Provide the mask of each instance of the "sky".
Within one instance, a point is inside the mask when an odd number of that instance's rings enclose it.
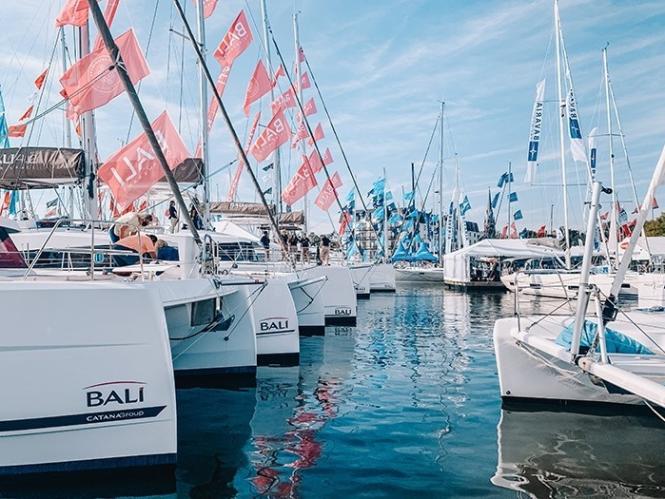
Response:
[[[448,204],[457,178],[472,207],[466,218],[482,222],[490,188],[495,193],[497,180],[511,162],[519,201],[512,206],[525,215],[520,225],[535,228],[553,219],[555,227],[563,223],[562,181],[559,161],[552,0],[294,0],[267,0],[270,24],[288,67],[294,59],[293,12],[299,11],[300,41],[322,92],[350,164],[364,193],[384,171],[397,199],[410,188],[412,161],[419,169],[444,100],[444,204]],[[609,70],[639,196],[644,193],[665,138],[665,3],[660,0],[560,0],[562,25],[576,91],[583,135],[596,126],[602,136],[607,134],[601,51],[608,42]],[[152,74],[142,82],[140,95],[150,118],[167,109],[191,152],[195,150],[198,134],[197,72],[191,47],[180,36],[183,30],[170,0],[122,0],[113,31],[116,36],[133,26],[149,62]],[[3,19],[11,19],[0,33],[0,81],[10,125],[24,112],[33,93],[32,81],[54,58],[41,110],[57,102],[62,63],[54,20],[64,0],[24,0],[3,5]],[[223,99],[240,137],[245,138],[249,120],[261,109],[263,125],[270,117],[268,97],[252,107],[249,119],[241,112],[247,82],[258,59],[264,57],[259,0],[221,0],[206,25],[209,66],[216,77],[220,68],[211,55],[240,9],[245,9],[253,27],[254,43],[235,63]],[[100,160],[108,157],[139,132],[135,119],[130,131],[131,106],[125,94],[96,111]],[[535,185],[524,184],[529,127],[536,83],[547,78],[541,161]],[[570,225],[580,227],[587,174],[581,164],[574,164],[567,149]],[[210,135],[210,171],[215,171],[236,158],[227,128],[219,116]],[[335,162],[329,167],[343,176],[342,199],[353,185],[317,96],[318,113],[311,117],[313,127],[321,120],[326,136],[320,145],[331,149]],[[62,113],[55,111],[35,125],[30,145],[63,145]],[[630,207],[633,196],[619,137],[615,139],[616,183],[619,200]],[[424,165],[419,189],[424,193],[437,168],[439,144],[438,130]],[[330,218],[312,203],[314,195],[309,196],[310,229],[331,232]],[[608,138],[598,138],[598,176],[609,184]],[[213,198],[225,199],[232,166],[212,178]],[[282,148],[284,184],[297,166],[299,154],[287,146]],[[257,198],[245,173],[240,183],[239,200],[253,201]],[[438,209],[437,194],[430,193],[426,205]],[[186,1],[189,18],[194,21],[192,3]],[[333,206],[329,215],[335,223],[339,214]],[[317,94],[306,89],[305,99]],[[508,216],[504,207],[499,224]],[[271,182],[260,175],[266,189]],[[279,60],[273,50],[273,67]]]

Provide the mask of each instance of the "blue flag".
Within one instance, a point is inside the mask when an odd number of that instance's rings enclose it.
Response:
[[[509,198],[509,202],[517,202],[518,200],[518,196],[516,192],[511,192]]]
[[[1,92],[0,90],[0,147],[8,148],[10,146],[8,134],[8,128],[5,113],[4,103]]]
[[[513,217],[515,221],[523,219],[523,215],[521,211],[522,210],[518,210],[514,213],[514,217]]]
[[[403,196],[405,202],[409,202],[413,200],[413,191],[408,191],[410,192],[405,192]]]
[[[465,196],[463,200],[461,204],[460,202],[460,212],[461,216],[464,216],[471,208],[471,206],[467,196],[465,194]]]
[[[500,193],[501,192],[497,192],[493,197],[491,202],[492,208],[496,209],[499,201]]]

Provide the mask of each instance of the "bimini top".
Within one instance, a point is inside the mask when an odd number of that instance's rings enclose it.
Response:
[[[17,148],[0,148],[0,188],[9,189],[54,188],[54,186],[79,182],[84,177],[84,152],[80,149],[48,147],[19,147]]]

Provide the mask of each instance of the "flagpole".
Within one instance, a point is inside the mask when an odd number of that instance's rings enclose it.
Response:
[[[508,179],[508,208],[507,212],[508,226],[508,238],[511,239],[512,237],[511,229],[512,229],[511,225],[512,219],[512,211],[511,207],[512,201],[511,197],[512,195],[512,181],[511,177],[512,173],[512,166],[509,160]]]
[[[385,188],[387,180],[386,175],[386,170],[383,166],[383,177],[384,181],[383,188],[383,206],[384,210],[383,239],[383,262],[387,264],[388,258],[388,211],[386,195],[386,188]],[[370,225],[372,225],[371,220],[370,221]]]
[[[443,266],[443,242],[442,235],[443,205],[443,165],[444,143],[444,116],[445,102],[441,100],[440,123],[440,139],[439,162],[439,235],[438,239],[439,245],[439,262],[440,266]]]
[[[297,85],[296,89],[299,101],[302,103],[303,99],[302,78],[300,64],[300,50],[299,37],[298,16],[298,12],[294,12],[293,17],[293,27],[295,51],[295,76],[297,79]],[[304,229],[306,235],[308,232],[308,194],[306,191],[303,198],[304,208]],[[304,139],[300,141],[300,147],[302,155],[306,156],[306,144]],[[304,123],[305,118],[304,109],[301,109],[301,116]],[[312,134],[312,140],[314,140],[314,136]],[[323,163],[322,158],[321,161]]]
[[[280,147],[277,147],[273,154],[273,197],[275,209],[277,214],[282,213],[281,186],[281,160]],[[269,24],[266,0],[261,0],[261,10],[263,26],[263,38],[266,66],[271,77],[275,78],[274,72],[272,68],[270,44],[269,43],[268,28]],[[275,101],[274,85],[271,85],[270,93],[271,97],[271,102]],[[275,222],[279,223],[278,216]]]
[[[202,61],[197,61],[199,72],[199,102],[200,124],[200,137],[203,168],[202,166],[203,208],[203,221],[206,228],[210,228],[210,206],[209,147],[209,140],[207,111],[208,101],[207,87]],[[207,54],[206,47],[205,21],[204,14],[204,0],[197,0],[196,4],[197,16],[197,24],[198,44],[201,52],[205,58]]]
[[[556,62],[557,84],[560,117],[559,122],[560,148],[560,157],[563,197],[565,243],[566,247],[565,252],[565,262],[567,270],[571,268],[570,242],[569,231],[568,208],[568,200],[567,179],[565,153],[564,123],[566,106],[563,95],[561,68],[561,33],[558,0],[554,0],[555,37],[556,43]]]
[[[92,111],[87,111],[80,116],[83,145],[85,153],[85,178],[84,201],[85,217],[93,220],[97,218],[98,210],[97,185],[96,178],[96,166],[97,156],[95,132],[94,115]],[[90,53],[90,45],[89,22],[87,19],[85,23],[79,30],[80,36],[80,55],[81,59]]]
[[[618,228],[617,221],[617,198],[615,182],[615,168],[613,142],[613,134],[611,112],[610,101],[609,78],[607,55],[607,44],[602,51],[606,108],[606,112],[609,143],[609,161],[612,195],[612,208],[610,212],[610,227]],[[609,262],[616,271],[618,256],[618,235],[616,230],[610,230],[610,246],[615,252],[614,259]]]
[[[70,123],[67,117],[66,106],[63,106],[63,140],[65,147],[70,148],[72,147],[72,140]],[[62,67],[63,75],[67,70],[67,48],[64,27],[60,27],[60,41],[62,53]],[[70,218],[74,218],[74,201],[73,186],[67,187],[68,201],[68,205],[67,209]]]

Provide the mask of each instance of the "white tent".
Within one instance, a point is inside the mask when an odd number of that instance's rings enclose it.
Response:
[[[486,239],[472,245],[451,253],[444,255],[444,283],[451,285],[468,286],[471,282],[470,258],[516,258],[518,259],[563,257],[563,251],[554,247],[548,240],[508,239]]]

